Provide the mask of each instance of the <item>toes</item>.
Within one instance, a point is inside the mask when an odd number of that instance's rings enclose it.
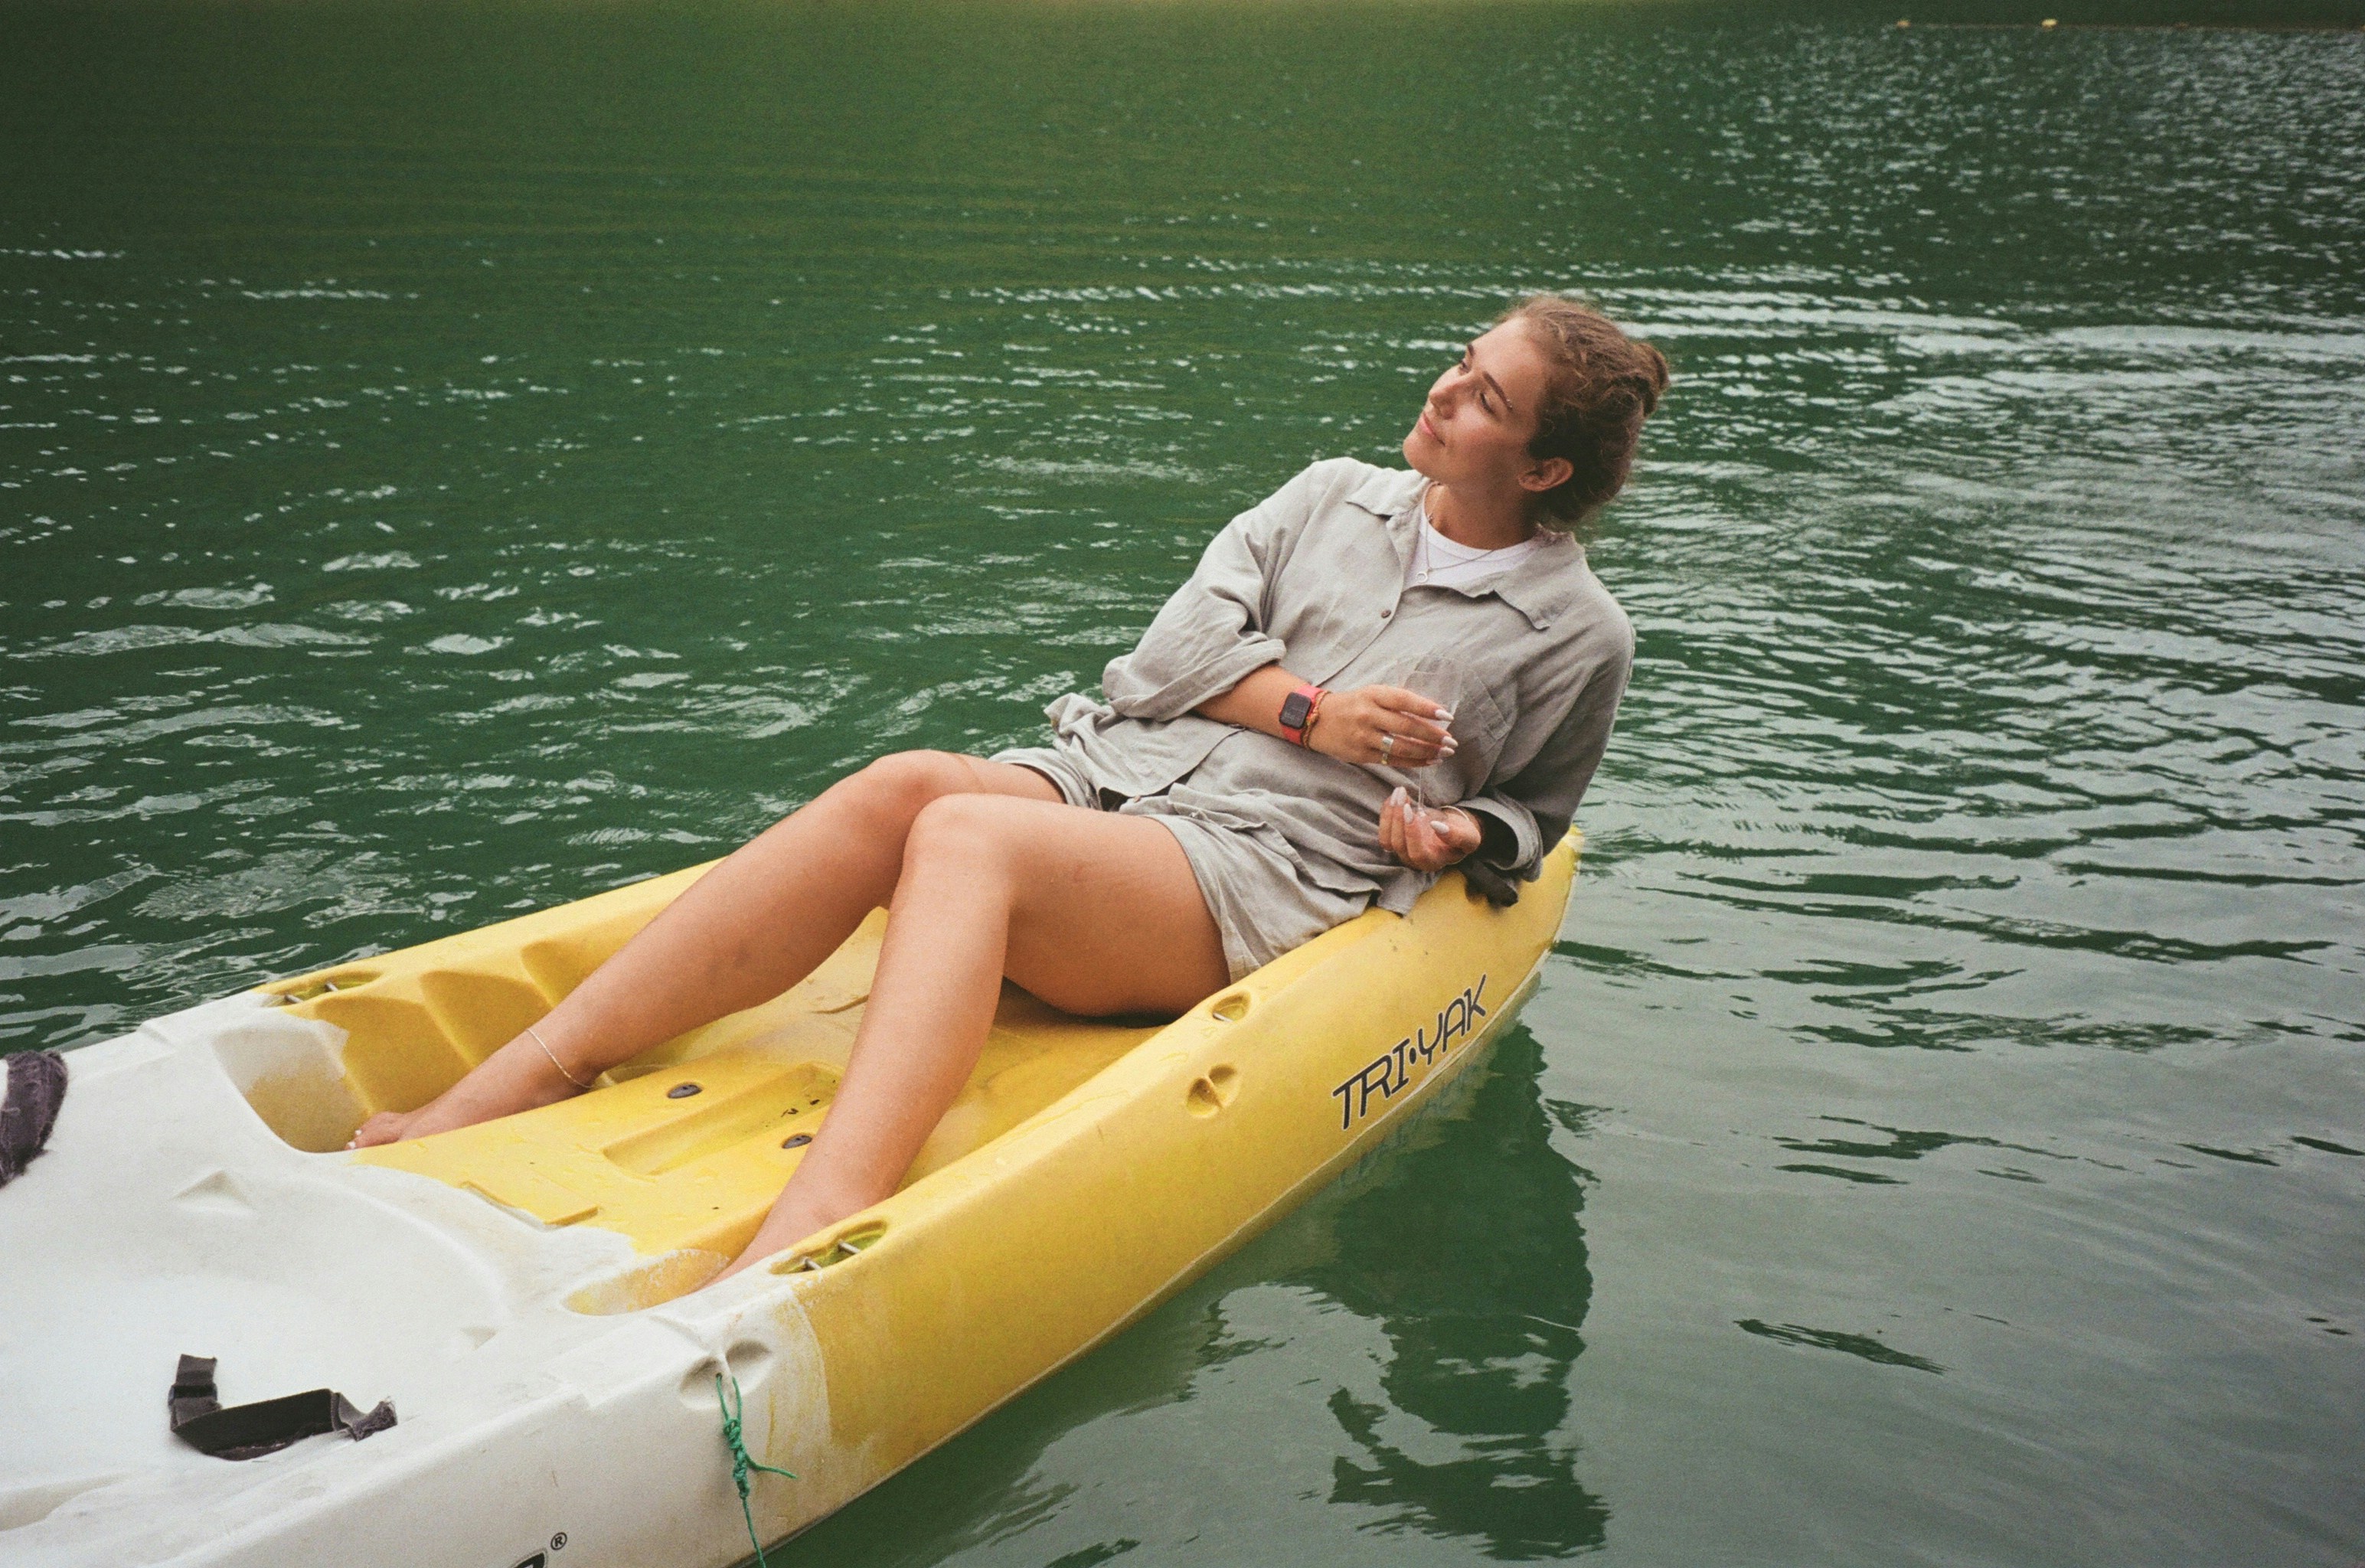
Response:
[[[363,1148],[397,1141],[400,1137],[408,1118],[394,1113],[379,1113],[366,1119],[349,1142],[348,1148]]]

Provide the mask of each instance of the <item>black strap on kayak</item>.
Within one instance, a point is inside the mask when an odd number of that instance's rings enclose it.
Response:
[[[173,1434],[207,1455],[239,1462],[279,1450],[305,1438],[342,1430],[357,1441],[397,1425],[392,1402],[382,1401],[369,1412],[361,1412],[342,1394],[324,1388],[227,1408],[219,1404],[215,1378],[216,1359],[182,1355],[169,1398]]]
[[[0,1186],[15,1179],[44,1148],[54,1124],[66,1089],[67,1076],[62,1058],[53,1051],[28,1051],[7,1056],[4,1081],[0,1081]]]

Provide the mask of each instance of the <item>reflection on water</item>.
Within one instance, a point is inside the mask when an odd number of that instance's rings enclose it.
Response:
[[[1579,1476],[1584,1447],[1574,1426],[1571,1384],[1593,1286],[1581,1220],[1586,1173],[1563,1152],[1586,1131],[1592,1109],[1539,1098],[1540,1044],[1516,1025],[1451,1098],[1379,1161],[1307,1205],[1127,1335],[1127,1354],[1093,1358],[789,1545],[783,1562],[1096,1562],[1138,1548],[1151,1559],[1177,1551],[1218,1562],[1417,1559],[1441,1541],[1500,1561],[1553,1560],[1602,1545],[1610,1510]],[[1299,1510],[1312,1498],[1325,1503],[1327,1526],[1310,1533]]]
[[[1302,1221],[816,1537],[835,1562],[1461,1561],[1595,1551],[1637,1562],[2350,1562],[2365,1552],[2365,34],[1905,28],[1890,15],[1602,5],[610,6],[424,4],[398,6],[13,6],[0,81],[0,1046],[84,1043],[230,988],[534,908],[717,854],[871,755],[915,744],[981,751],[1040,735],[1040,708],[1126,646],[1223,519],[1317,454],[1388,456],[1436,367],[1516,289],[1581,286],[1664,345],[1677,372],[1637,487],[1592,554],[1639,628],[1637,677],[1592,797],[1577,900],[1520,1036],[1463,1118]]]
[[[1395,1159],[1385,1183],[1347,1204],[1333,1226],[1341,1267],[1309,1271],[1306,1280],[1349,1311],[1386,1323],[1391,1359],[1382,1379],[1383,1400],[1365,1401],[1341,1387],[1328,1406],[1360,1454],[1337,1461],[1331,1500],[1376,1509],[1376,1525],[1466,1539],[1495,1559],[1553,1559],[1602,1543],[1608,1510],[1576,1476],[1578,1440],[1570,1425],[1569,1373],[1584,1348],[1581,1330],[1593,1292],[1581,1225],[1583,1173],[1552,1148],[1552,1129],[1581,1138],[1591,1114],[1584,1107],[1540,1101],[1535,1084],[1541,1054],[1531,1034],[1519,1027],[1497,1047],[1468,1122]]]

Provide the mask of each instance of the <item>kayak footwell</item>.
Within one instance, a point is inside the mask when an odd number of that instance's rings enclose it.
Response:
[[[554,1226],[594,1222],[629,1236],[640,1250],[734,1249],[754,1228],[824,1118],[839,1076],[826,1063],[782,1061],[764,1054],[740,1049],[706,1058],[682,1068],[595,1090],[583,1097],[468,1128],[362,1152],[361,1162],[407,1170],[451,1182]]]
[[[358,1152],[355,1161],[431,1176],[553,1226],[588,1225],[623,1234],[643,1255],[689,1251],[728,1259],[745,1247],[826,1117],[864,1012],[886,922],[877,911],[811,978],[774,1001],[692,1031],[604,1074],[589,1093],[482,1125]],[[621,890],[640,897],[565,933],[473,952],[469,935],[425,946],[286,987],[285,1016],[398,1028],[405,1039],[434,1027],[435,1044],[417,1053],[447,1063],[476,1058],[500,1042],[473,1022],[488,1011],[523,1026],[504,1005],[561,951],[587,973],[656,912],[643,885]],[[1155,1026],[1073,1018],[1007,986],[980,1065],[906,1176],[906,1185],[980,1148],[1087,1080],[1157,1031]],[[417,1076],[384,1071],[385,1036],[349,1036],[344,1057],[346,1098],[356,1111],[375,1110],[393,1082],[415,1093]],[[721,1264],[667,1269],[633,1296],[639,1307],[701,1282]]]
[[[716,1050],[655,1066],[576,1098],[479,1126],[361,1151],[355,1161],[430,1175],[554,1226],[587,1224],[619,1232],[642,1254],[691,1249],[730,1257],[745,1247],[828,1115],[845,1058],[796,1059],[792,1045],[777,1043]],[[1115,1060],[1156,1029],[1100,1025],[1063,1017],[1013,989],[1006,997],[979,1069],[906,1177],[906,1186],[990,1141]]]

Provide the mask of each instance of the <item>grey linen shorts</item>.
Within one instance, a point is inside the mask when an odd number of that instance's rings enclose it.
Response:
[[[1162,795],[1131,799],[1096,784],[1081,756],[1058,746],[1003,750],[988,760],[1024,767],[1050,780],[1068,803],[1088,810],[1115,812],[1155,819],[1177,838],[1219,931],[1231,980],[1239,979],[1369,908],[1371,896],[1342,894],[1310,881],[1283,835],[1268,824],[1194,811]]]

